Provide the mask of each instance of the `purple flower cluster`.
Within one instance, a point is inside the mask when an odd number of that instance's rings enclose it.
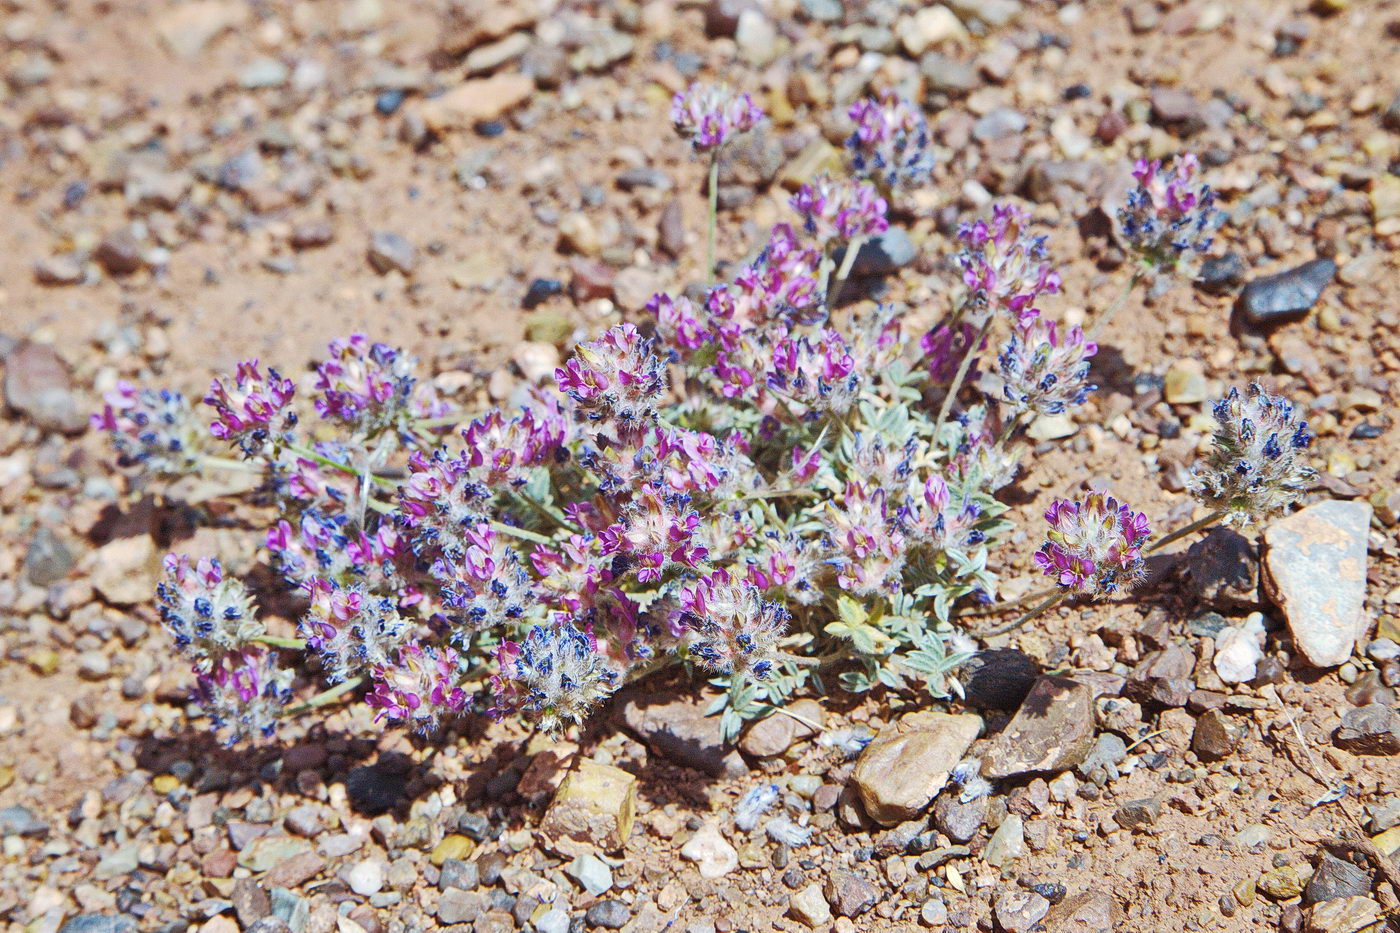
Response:
[[[569,723],[581,723],[596,705],[614,692],[621,683],[620,671],[609,663],[591,630],[562,621],[552,625],[532,627],[521,641],[503,641],[495,650],[499,673],[492,677],[493,717],[500,718],[510,713],[519,714],[549,732],[556,732]]]
[[[322,418],[339,422],[351,431],[366,437],[375,437],[386,431],[407,432],[413,420],[439,418],[447,412],[447,406],[428,385],[419,383],[415,376],[416,360],[384,343],[371,343],[364,334],[354,334],[347,338],[334,340],[329,346],[329,357],[317,367],[315,387],[319,394],[315,400],[316,411]]]
[[[736,92],[723,85],[708,85],[695,83],[673,97],[670,115],[671,121],[677,133],[689,141],[697,153],[717,150],[736,135],[754,128],[765,116],[747,93]]]
[[[451,648],[426,646],[412,641],[399,647],[393,663],[374,669],[372,674],[373,686],[365,702],[377,711],[376,718],[408,726],[416,732],[427,734],[436,730],[439,725],[463,712],[467,708],[468,696],[460,684],[459,657]]]
[[[874,480],[867,482],[847,482],[841,504],[829,499],[821,518],[834,551],[831,560],[835,563],[838,586],[856,595],[867,597],[882,596],[898,590],[906,557],[906,539],[896,520],[896,509],[891,507],[888,490]]]
[[[406,639],[410,625],[400,614],[393,599],[369,594],[362,585],[343,586],[321,577],[313,577],[306,582],[305,589],[310,601],[309,611],[300,620],[298,627],[309,648],[320,656],[323,669],[331,683],[341,682],[373,669],[388,667],[394,652]]]
[[[121,379],[114,390],[105,394],[103,409],[89,418],[92,428],[107,432],[123,466],[141,464],[155,475],[178,476],[197,471],[200,465],[204,426],[199,422],[186,398],[179,393],[167,390],[138,389],[130,382]]]
[[[680,591],[678,620],[686,633],[687,652],[706,668],[719,672],[740,674],[762,679],[770,674],[780,659],[777,643],[786,630],[791,615],[780,603],[764,599],[759,587],[745,580],[733,580],[727,570],[719,569],[684,586]]]
[[[969,307],[980,313],[1001,313],[1015,318],[1030,312],[1040,295],[1057,293],[1060,289],[1060,277],[1048,260],[1044,237],[1029,234],[1030,215],[1012,204],[995,205],[990,221],[980,220],[960,228],[958,236],[964,247],[955,259],[963,271],[964,282],[969,290]]]
[[[878,98],[863,98],[852,105],[848,115],[857,126],[846,144],[852,169],[857,176],[873,180],[885,193],[926,184],[931,177],[933,161],[928,123],[923,113],[912,104],[891,92],[886,92]]]
[[[1088,382],[1090,359],[1097,353],[1097,345],[1086,337],[1077,325],[1061,335],[1055,323],[1037,315],[1025,315],[1013,328],[998,358],[994,376],[1004,400],[1012,413],[1057,414],[1082,404],[1095,387]]]
[[[1213,449],[1202,464],[1193,470],[1191,489],[1208,508],[1225,511],[1227,521],[1243,526],[1285,510],[1300,498],[1315,474],[1306,462],[1305,453],[1313,439],[1306,422],[1296,417],[1292,404],[1285,399],[1268,393],[1254,382],[1243,395],[1235,387],[1212,408],[1216,424]]]
[[[1193,153],[1178,156],[1171,171],[1164,171],[1160,160],[1138,159],[1132,172],[1139,185],[1128,194],[1125,207],[1119,209],[1118,217],[1124,240],[1149,263],[1155,266],[1173,266],[1189,252],[1202,253],[1210,249],[1219,215],[1213,190],[1198,178],[1199,162]]]
[[[269,368],[266,380],[259,369],[259,362],[255,359],[238,363],[231,382],[227,376],[215,378],[203,402],[215,409],[216,419],[208,430],[215,438],[237,446],[250,458],[260,457],[276,451],[285,444],[290,431],[297,425],[297,415],[289,409],[295,390],[292,380],[281,376],[275,369]]]
[[[847,243],[853,240],[877,235],[888,230],[887,203],[872,183],[850,179],[833,179],[826,174],[803,186],[790,200],[791,207],[802,217],[805,230],[821,244]]]
[[[912,542],[930,545],[939,551],[957,550],[961,551],[979,544],[985,540],[985,534],[979,527],[985,518],[984,509],[963,489],[956,497],[943,476],[931,475],[920,485],[916,485],[917,495],[908,497],[900,507],[898,514],[899,525]]]
[[[227,744],[234,745],[237,741],[273,737],[278,719],[292,699],[291,686],[293,671],[280,667],[274,654],[259,646],[249,645],[236,652],[221,656],[211,667],[197,672],[194,699],[217,729],[229,728]]]
[[[632,324],[623,324],[612,328],[596,340],[580,344],[571,358],[555,372],[556,382],[561,390],[594,419],[611,418],[627,425],[655,420],[657,404],[668,387],[664,361],[653,352],[653,341],[644,339]]]
[[[291,586],[304,587],[313,576],[346,583],[358,581],[382,591],[397,588],[389,582],[395,573],[394,566],[401,553],[400,531],[391,525],[380,525],[371,532],[355,526],[347,515],[309,507],[292,519],[282,518],[266,532],[265,544],[272,557],[272,565]]]
[[[208,670],[217,665],[222,657],[243,650],[251,640],[263,633],[263,628],[255,616],[251,598],[239,579],[225,577],[222,566],[217,559],[203,558],[192,564],[187,556],[171,553],[164,560],[165,579],[157,584],[157,596],[161,618],[179,650],[186,654],[199,669]]]
[[[1035,561],[1045,575],[1053,577],[1059,585],[1089,596],[1095,596],[1134,586],[1146,576],[1142,548],[1150,533],[1147,517],[1105,494],[1094,492],[1079,501],[1056,499],[1044,514],[1050,526],[1046,541],[1035,555]]]

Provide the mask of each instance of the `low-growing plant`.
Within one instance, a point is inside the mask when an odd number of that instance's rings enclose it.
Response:
[[[724,692],[716,707],[728,735],[805,689],[919,689],[946,698],[964,654],[951,648],[960,610],[997,599],[996,561],[1011,528],[997,493],[1018,474],[1024,429],[1038,417],[1067,414],[1087,399],[1096,344],[1080,328],[1052,320],[1040,307],[1062,284],[1029,214],[1007,203],[960,229],[958,298],[926,334],[905,334],[900,308],[867,300],[838,303],[862,247],[888,229],[891,199],[930,180],[929,128],[916,108],[889,95],[853,106],[848,176],[816,178],[792,197],[795,224],[780,224],[731,281],[691,295],[657,294],[645,322],[620,324],[575,348],[550,385],[530,387],[519,407],[467,416],[442,400],[404,352],[358,335],[337,341],[302,385],[253,359],[215,380],[203,401],[214,416],[208,427],[180,394],[120,385],[95,417],[125,463],[161,479],[217,468],[257,471],[270,566],[306,600],[296,639],[268,635],[245,588],[210,556],[169,555],[157,601],[175,645],[193,664],[198,705],[231,740],[271,735],[279,718],[360,691],[379,719],[427,733],[469,710],[520,718],[551,731],[579,722],[620,687],[670,664],[700,671]],[[1050,505],[1046,540],[1033,557],[1055,587],[1018,625],[1067,597],[1097,598],[1137,584],[1148,552],[1219,519],[1241,522],[1288,507],[1305,485],[1307,433],[1286,402],[1256,387],[1218,403],[1216,446],[1192,486],[1211,515],[1155,541],[1145,516],[1102,491]],[[1125,294],[1146,274],[1173,273],[1204,247],[1219,217],[1189,155],[1169,174],[1143,161],[1122,218],[1123,240],[1141,260]],[[711,161],[709,230],[714,231],[717,152],[762,117],[750,98],[719,88],[693,88],[675,98],[674,124]],[[303,652],[330,688],[299,706],[291,706],[295,652]]]

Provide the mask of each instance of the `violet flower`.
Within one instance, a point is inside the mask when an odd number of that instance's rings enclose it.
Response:
[[[1133,587],[1143,579],[1146,571],[1141,549],[1150,533],[1147,517],[1103,493],[1093,492],[1076,502],[1057,498],[1044,514],[1050,526],[1046,541],[1035,555],[1037,565],[1061,586],[1091,597]]]
[[[958,236],[964,249],[955,257],[969,291],[970,306],[977,311],[1003,312],[1015,318],[1029,312],[1040,295],[1057,293],[1060,289],[1060,277],[1047,260],[1044,237],[1029,234],[1030,215],[1013,204],[994,205],[991,221],[979,220],[960,229]]]
[[[593,419],[615,418],[625,425],[654,420],[657,404],[668,386],[664,361],[653,352],[653,341],[644,339],[632,324],[621,324],[610,329],[598,339],[580,344],[566,363],[554,372],[560,389],[572,398]]]
[[[764,114],[747,93],[734,92],[726,86],[695,83],[673,97],[670,117],[676,132],[691,143],[696,152],[707,152],[717,150],[736,135],[752,129],[763,119]]]
[[[308,579],[304,588],[310,599],[310,607],[297,625],[310,650],[319,653],[328,681],[339,683],[372,669],[385,667],[391,663],[394,651],[406,640],[410,625],[400,614],[393,599],[371,595],[362,585],[342,586],[321,576]]]
[[[353,334],[347,338],[334,340],[329,344],[329,357],[317,367],[315,387],[320,394],[315,401],[316,412],[323,418],[339,422],[362,437],[374,437],[388,430],[406,432],[414,420],[442,417],[448,408],[428,384],[420,384],[415,376],[416,360],[385,343],[370,343],[365,334]]]
[[[782,604],[764,599],[758,586],[743,580],[733,580],[727,570],[721,568],[682,587],[679,598],[680,609],[677,621],[687,633],[687,653],[706,669],[758,679],[766,679],[780,659],[777,643],[785,632],[790,616]]]
[[[197,671],[194,701],[211,720],[215,729],[230,728],[225,744],[232,745],[241,740],[273,737],[279,717],[292,698],[290,686],[294,675],[293,671],[280,668],[275,654],[259,646],[249,645],[236,652],[223,655],[209,668]]]
[[[933,158],[931,150],[929,128],[923,112],[906,100],[888,91],[877,98],[863,98],[852,105],[848,114],[857,126],[846,144],[853,172],[858,176],[871,179],[885,192],[927,184],[932,172]]]
[[[375,669],[372,673],[373,687],[366,699],[367,704],[377,710],[376,720],[385,719],[391,722],[405,725],[422,734],[432,733],[439,725],[466,710],[468,697],[460,685],[458,655],[450,648],[437,648],[411,642],[399,647],[393,663]]]
[[[827,175],[823,175],[803,186],[789,201],[794,210],[802,216],[805,230],[820,243],[849,243],[855,239],[875,236],[888,230],[887,203],[870,182],[847,179],[836,180]]]
[[[997,367],[993,374],[1003,399],[1013,413],[1029,412],[1034,415],[1058,414],[1083,403],[1095,386],[1089,383],[1090,359],[1097,353],[1097,346],[1075,325],[1061,336],[1055,323],[1036,315],[1025,317],[1014,327],[997,359]]]
[[[292,380],[280,376],[276,370],[269,368],[266,380],[262,376],[256,359],[238,363],[231,383],[227,376],[215,378],[203,402],[215,408],[216,418],[209,428],[210,434],[220,440],[236,445],[249,457],[259,457],[274,453],[288,441],[289,434],[297,422],[297,416],[289,408],[295,389]]]
[[[1214,405],[1213,412],[1217,424],[1212,452],[1192,470],[1191,490],[1206,507],[1227,512],[1224,521],[1243,526],[1279,513],[1298,501],[1315,474],[1304,456],[1313,439],[1306,422],[1296,417],[1292,404],[1282,397],[1268,394],[1259,384],[1253,382],[1242,396],[1236,387]]]
[[[178,649],[192,659],[198,670],[211,670],[225,655],[244,650],[252,639],[264,633],[264,628],[254,614],[252,600],[240,580],[225,576],[220,562],[215,558],[202,558],[193,564],[185,555],[170,553],[164,559],[165,580],[157,584],[157,597],[161,619],[172,636]]]
[[[526,568],[518,553],[486,521],[462,529],[461,544],[440,545],[441,555],[431,562],[429,574],[439,586],[444,615],[463,626],[457,637],[490,627],[521,619],[536,597]]]
[[[835,563],[838,586],[856,595],[871,597],[887,595],[898,590],[906,555],[906,539],[895,525],[886,490],[873,483],[847,482],[841,504],[829,499],[821,518],[835,552],[831,559]]]
[[[1199,163],[1194,154],[1178,156],[1171,171],[1163,171],[1161,160],[1138,159],[1132,173],[1139,184],[1127,196],[1126,205],[1117,212],[1124,239],[1148,264],[1160,267],[1173,267],[1190,252],[1201,253],[1209,250],[1219,218],[1213,190],[1198,178]]]
[[[115,389],[105,394],[103,410],[90,416],[91,427],[107,432],[123,466],[139,464],[157,475],[174,477],[196,472],[200,465],[204,429],[184,396],[169,390],[137,389],[130,381],[120,380]]]
[[[497,648],[496,655],[499,671],[492,679],[492,715],[498,719],[510,712],[520,713],[547,732],[556,733],[568,724],[582,722],[592,709],[614,692],[621,683],[620,673],[606,662],[597,640],[590,630],[577,628],[569,622],[560,622],[553,625],[533,627],[520,642],[504,641]]]

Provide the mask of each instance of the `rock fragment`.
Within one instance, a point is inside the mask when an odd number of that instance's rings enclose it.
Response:
[[[981,729],[981,718],[975,715],[917,712],[906,715],[880,732],[863,751],[852,776],[852,781],[869,817],[882,825],[890,826],[915,817],[924,811],[947,782],[950,771],[962,757]]]

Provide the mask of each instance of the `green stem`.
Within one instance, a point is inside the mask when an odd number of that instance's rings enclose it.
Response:
[[[712,285],[715,281],[718,195],[719,148],[711,152],[708,176],[707,254],[706,277],[707,285]]]
[[[1018,411],[1010,420],[1003,424],[996,437],[993,443],[993,447],[1000,447],[1003,442],[1010,439],[1019,425],[1025,411]]]
[[[987,638],[1005,634],[1018,629],[1060,603],[1070,595],[1072,591],[1067,588],[1060,590],[1012,622],[977,634],[981,638]]]
[[[936,440],[941,432],[977,352],[990,328],[994,315],[989,308],[986,318],[967,348],[955,376],[941,405],[935,424],[933,435]]]
[[[848,243],[841,264],[834,277],[826,294],[826,305],[828,312],[832,309],[844,283],[853,267],[856,258],[865,240],[865,236],[857,236]]]
[[[262,635],[251,638],[250,641],[272,647],[299,650],[306,650],[306,643],[304,640],[295,638],[287,638],[268,635]]]
[[[498,521],[489,521],[491,528],[497,532],[539,544],[552,545],[556,543],[553,539],[547,536]]]
[[[985,607],[958,613],[958,619],[978,618],[993,615],[998,615],[1007,610],[1046,598],[1060,591],[1060,587],[1056,586],[1032,592],[1018,598],[1004,601]]]
[[[465,416],[460,414],[433,418],[417,420],[412,423],[415,428],[428,430],[445,427],[452,427],[458,425],[464,420]]]
[[[396,485],[392,480],[375,475],[372,471],[364,471],[324,456],[315,451],[298,444],[287,444],[286,449],[293,453],[311,460],[325,466],[356,477],[368,476],[371,481],[385,487],[392,488]]]
[[[1092,340],[1109,324],[1124,305],[1128,297],[1141,281],[1145,274],[1145,267],[1139,266],[1108,308],[1098,318],[1090,328],[1086,336]]]
[[[1144,550],[1145,553],[1153,553],[1180,539],[1185,536],[1215,524],[1227,514],[1227,510],[1217,510],[1171,533],[1147,546]]]
[[[287,709],[281,714],[283,719],[289,717],[328,705],[340,697],[356,689],[365,682],[364,676],[356,676],[322,692],[302,703]]]

